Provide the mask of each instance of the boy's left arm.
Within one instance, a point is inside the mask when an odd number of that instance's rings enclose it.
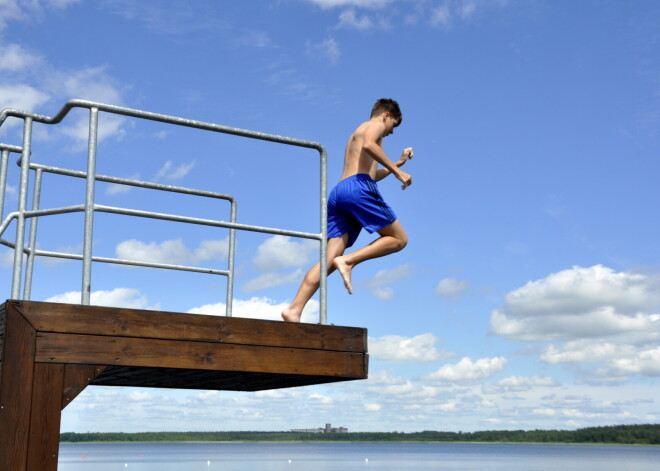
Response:
[[[400,158],[395,164],[398,168],[402,166],[408,161],[406,160],[412,159],[413,155],[413,151],[411,147],[404,149]],[[386,168],[381,168],[376,171],[375,181],[379,181],[391,174],[390,170]]]

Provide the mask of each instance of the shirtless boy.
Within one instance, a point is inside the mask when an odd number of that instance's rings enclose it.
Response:
[[[407,234],[391,209],[383,200],[375,183],[392,174],[401,181],[403,190],[412,184],[412,176],[399,169],[413,155],[412,148],[406,148],[397,162],[391,161],[382,149],[382,139],[392,133],[402,120],[402,114],[396,101],[389,99],[379,99],[373,107],[370,120],[362,123],[350,137],[346,146],[343,173],[340,181],[330,194],[328,202],[328,273],[338,270],[349,293],[352,294],[351,276],[352,270],[357,264],[402,250],[407,245]],[[305,306],[320,286],[320,264],[318,263],[307,272],[291,305],[282,312],[283,320],[291,322],[299,322]],[[377,232],[381,236],[370,244],[354,252],[344,255],[345,250],[353,245],[363,227],[370,233]],[[384,167],[379,169],[378,164]]]

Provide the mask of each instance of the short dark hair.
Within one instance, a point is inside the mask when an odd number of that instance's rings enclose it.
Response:
[[[382,98],[377,100],[372,109],[371,114],[372,118],[381,114],[384,112],[389,112],[392,117],[398,121],[397,126],[401,124],[402,120],[402,114],[399,105],[395,100],[388,98]]]

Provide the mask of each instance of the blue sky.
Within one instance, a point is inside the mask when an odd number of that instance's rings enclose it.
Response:
[[[381,191],[409,233],[410,243],[401,253],[363,264],[354,271],[355,294],[348,296],[338,278],[329,278],[329,323],[369,328],[370,379],[359,382],[253,393],[89,387],[63,414],[62,431],[217,430],[281,430],[316,427],[329,422],[353,431],[527,429],[658,422],[660,361],[660,226],[657,219],[660,135],[660,4],[654,1],[446,0],[295,0],[242,2],[125,0],[0,0],[0,105],[54,116],[68,99],[79,98],[320,142],[329,152],[329,186],[339,180],[346,137],[367,117],[376,98],[393,97],[402,105],[403,123],[383,144],[392,159],[410,145],[416,156],[405,168],[415,183],[403,193],[395,179],[381,181]],[[239,222],[317,232],[318,161],[315,152],[101,114],[98,172],[227,193],[238,197]],[[249,233],[238,235],[235,315],[274,318],[292,298],[301,277],[316,255],[316,243]],[[216,313],[224,309],[224,278],[96,264],[93,269],[92,303],[182,312]],[[94,254],[226,267],[226,231],[99,215],[95,223]],[[35,126],[34,161],[75,169],[85,166],[84,113],[75,111],[59,126]],[[157,198],[145,191],[99,184],[98,203],[224,219],[226,206],[178,198]],[[80,286],[80,264],[41,259],[36,266],[32,299],[78,302]],[[81,252],[82,215],[70,215],[40,220],[40,248]],[[43,207],[82,203],[84,185],[52,176],[45,184]],[[0,142],[20,145],[21,123],[10,117],[0,129]],[[0,277],[6,298],[10,296],[11,252],[2,248]],[[16,207],[17,168],[11,163],[5,214]],[[313,300],[303,319],[316,323],[319,305]],[[372,240],[364,233],[357,245]]]

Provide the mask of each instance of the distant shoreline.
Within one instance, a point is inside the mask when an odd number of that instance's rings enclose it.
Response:
[[[105,442],[124,443],[155,443],[159,442],[182,443],[216,443],[220,442],[237,443],[245,442],[282,443],[329,443],[336,442],[359,443],[481,443],[516,444],[558,444],[635,445],[656,446],[660,445],[660,424],[642,424],[583,428],[575,430],[532,430],[461,432],[426,431],[420,432],[355,432],[333,433],[277,432],[234,431],[224,432],[139,432],[131,433],[109,432],[89,432],[85,433],[65,432],[60,435],[60,443],[101,443]]]
[[[470,442],[444,441],[440,442],[436,441],[335,441],[311,441],[307,440],[295,441],[277,441],[259,440],[255,441],[239,440],[207,441],[191,441],[181,440],[179,441],[75,441],[61,441],[60,445],[97,444],[144,444],[167,443],[184,443],[189,444],[200,443],[204,444],[213,443],[230,443],[234,444],[245,443],[284,444],[311,443],[325,444],[336,443],[379,443],[404,444],[408,443],[413,444],[473,444],[478,445],[489,444],[512,445],[559,445],[594,446],[628,446],[651,447],[660,447],[660,445],[656,444],[622,443],[609,443],[605,442],[601,443],[592,442],[588,443],[544,442],[478,442],[474,441]]]

